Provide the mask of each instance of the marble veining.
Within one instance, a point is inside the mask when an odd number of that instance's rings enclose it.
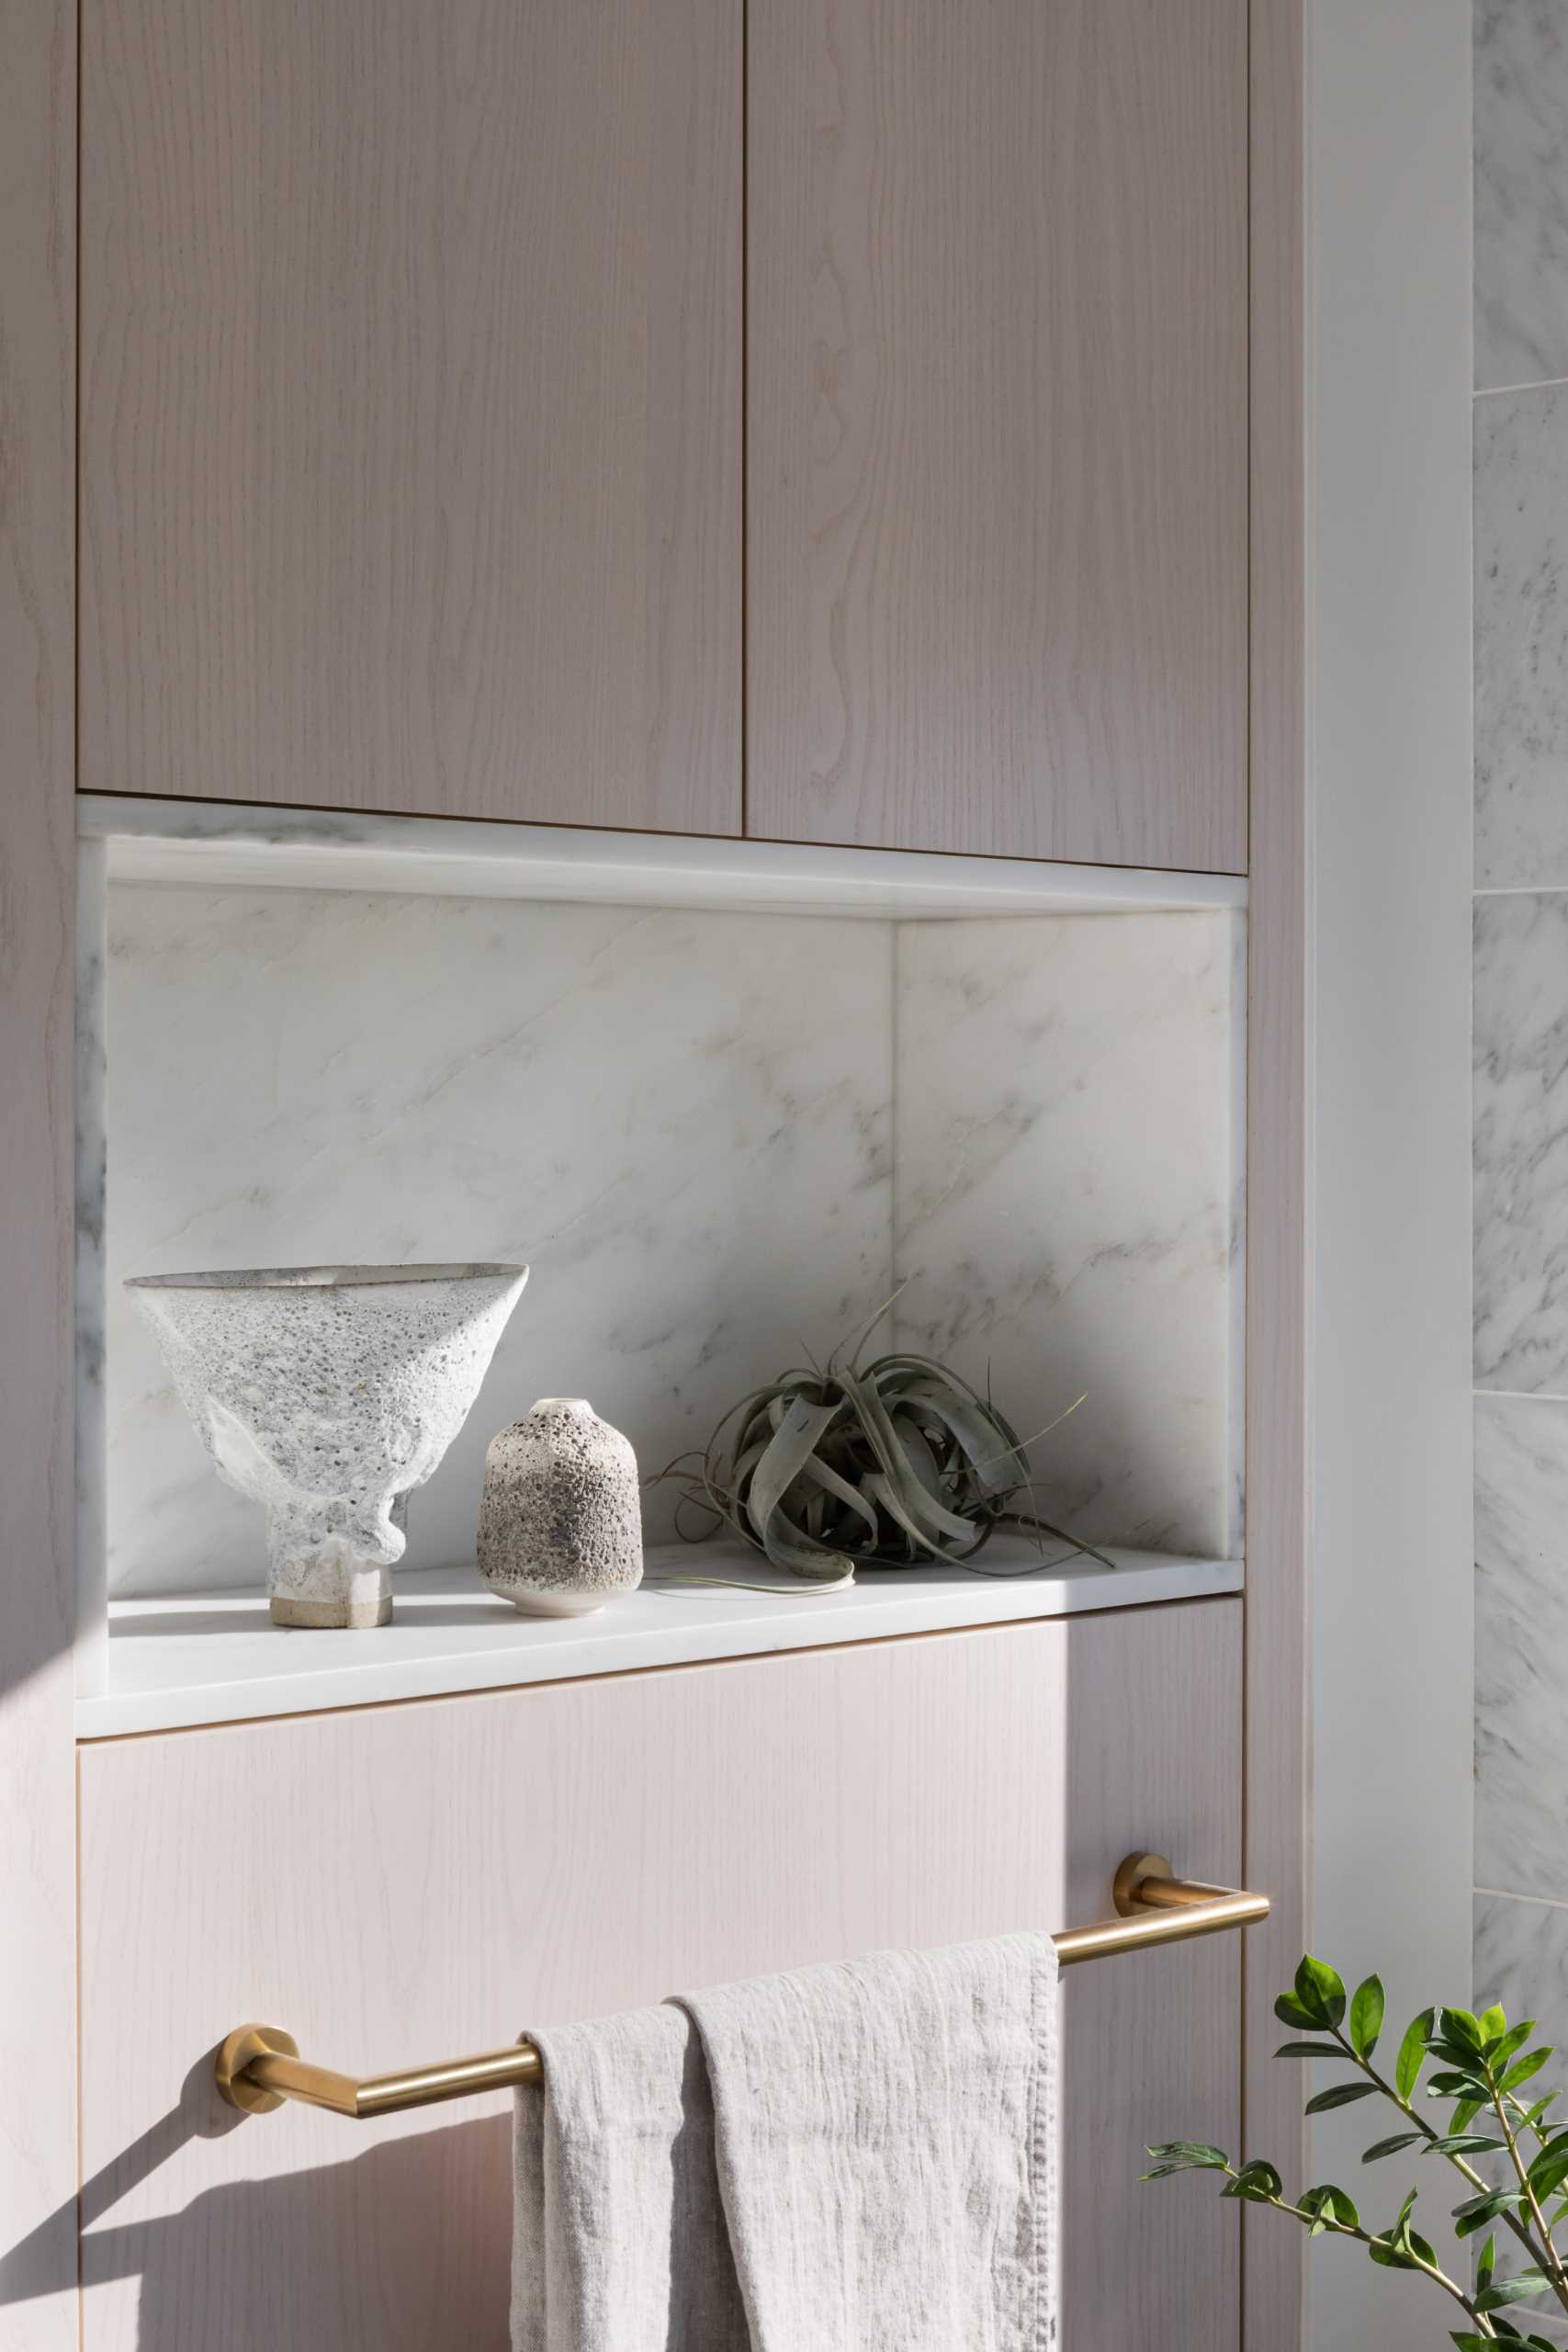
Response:
[[[887,1278],[889,1210],[891,961],[886,931],[873,924],[504,901],[111,885],[109,930],[108,1506],[110,1589],[125,1595],[238,1585],[259,1573],[256,1514],[217,1480],[118,1283],[124,1275],[249,1264],[481,1258],[533,1264],[526,1310],[502,1338],[478,1410],[410,1508],[408,1564],[435,1566],[472,1559],[486,1442],[543,1393],[588,1394],[654,1467],[703,1439],[731,1399],[856,1317]],[[671,1504],[656,1494],[648,1509],[651,1540],[668,1532]]]
[[[1499,395],[1475,403],[1474,449],[1475,879],[1481,888],[1568,884],[1568,386]]]
[[[1520,1893],[1568,1900],[1568,1712],[1562,1701],[1568,1683],[1568,1401],[1483,1396],[1475,1407],[1476,1689],[1475,1693],[1475,1873],[1480,1884]]]
[[[1474,1371],[1478,1387],[1533,1394],[1568,1394],[1568,894],[1521,893],[1478,899],[1474,913],[1473,1009],[1474,1095]]]
[[[984,1380],[1026,1437],[1088,1392],[1072,1418],[1032,1448],[1040,1506],[1090,1538],[1224,1555],[1239,1548],[1239,1431],[1230,1414],[1241,1235],[1235,1180],[1235,918],[1153,915],[902,926],[898,941],[895,1170],[897,1272],[909,1283],[900,1306],[899,1337]]]
[[[1568,17],[1560,0],[1476,0],[1474,18],[1474,214],[1475,381],[1479,388],[1521,385],[1568,377]]]

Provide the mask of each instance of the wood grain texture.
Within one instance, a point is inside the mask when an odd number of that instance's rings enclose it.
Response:
[[[992,0],[984,8],[938,8],[921,0],[751,0],[749,15],[748,829],[784,838],[1235,871],[1247,866],[1247,0]]]
[[[724,833],[740,830],[740,0],[454,0],[435,10],[423,0],[85,0],[83,15],[83,784],[96,789]]]
[[[63,2352],[77,2342],[76,2257],[74,1784],[70,1647],[73,1600],[73,514],[75,15],[63,0],[0,0],[0,1062],[6,1102],[0,1119],[0,2346],[6,2352]]]
[[[1307,1938],[1308,895],[1309,884],[1306,716],[1304,415],[1305,367],[1303,0],[1252,0],[1252,706],[1247,1115],[1247,1865],[1249,1883],[1270,1893],[1276,1909],[1246,1951],[1246,2101],[1247,2145],[1297,2178],[1305,2150],[1299,2087],[1270,2057],[1279,2039],[1272,1998],[1290,1981]],[[1249,2352],[1292,2352],[1303,2341],[1304,2274],[1301,2234],[1252,2214],[1245,2222],[1245,2339]]]
[[[83,1753],[86,2346],[154,2352],[404,2352],[443,2342],[503,2346],[511,2201],[505,2099],[359,2127],[302,2109],[240,2121],[217,2105],[208,2074],[214,2043],[244,2017],[282,2023],[323,2062],[365,2068],[491,2045],[529,2023],[600,2014],[687,1986],[897,1944],[929,1944],[1103,1915],[1108,1873],[1127,1848],[1157,1845],[1200,1873],[1227,1878],[1239,1860],[1239,1603],[1231,1600],[967,1633],[92,1746]],[[1238,2245],[1233,2211],[1181,2181],[1158,2193],[1136,2186],[1144,2141],[1187,2131],[1224,2140],[1237,2129],[1239,1952],[1226,1939],[1082,1970],[1066,1981],[1066,2344],[1207,2352],[1236,2346]]]

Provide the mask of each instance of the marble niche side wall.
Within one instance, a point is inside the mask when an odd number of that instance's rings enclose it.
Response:
[[[1231,915],[1147,914],[902,925],[896,1003],[895,1243],[897,1277],[908,1280],[900,1338],[990,1380],[1025,1437],[1084,1400],[1031,1450],[1042,1506],[1088,1537],[1218,1558],[1242,1552],[1242,1158],[1240,1006],[1244,1001],[1244,924]]]
[[[1476,1642],[1475,1996],[1540,2019],[1542,2040],[1568,2045],[1568,14],[1553,0],[1477,0],[1475,15],[1475,833],[1474,987]]]
[[[119,1284],[126,1274],[255,1264],[465,1258],[527,1260],[534,1272],[468,1426],[411,1510],[410,1566],[470,1560],[485,1441],[542,1394],[583,1394],[631,1437],[645,1472],[705,1441],[721,1411],[763,1379],[827,1350],[907,1281],[885,1341],[939,1351],[1010,1408],[1027,1435],[1087,1390],[1086,1404],[1034,1452],[1041,1508],[1104,1541],[1219,1557],[1239,1551],[1239,918],[1222,913],[1072,915],[911,922],[310,890],[111,882],[107,896],[107,1510],[110,1590],[123,1597],[247,1584],[260,1574],[260,1514],[218,1482]],[[672,1496],[655,1488],[645,1511],[651,1541],[671,1533]]]

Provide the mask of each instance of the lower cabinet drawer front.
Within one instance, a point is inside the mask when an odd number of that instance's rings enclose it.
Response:
[[[252,2019],[291,2030],[307,2056],[358,2073],[497,2045],[531,2024],[590,2017],[692,1986],[892,1946],[931,1945],[1104,1916],[1112,1867],[1129,1849],[1163,1849],[1184,1873],[1235,1883],[1240,1867],[1240,1603],[1225,1600],[95,1744],[82,1750],[84,2267],[86,2352],[407,2352],[506,2346],[511,2198],[506,2096],[358,2124],[298,2106],[243,2119],[217,2102],[210,2055],[230,2027]],[[1139,2188],[1143,2143],[1182,2134],[1234,2145],[1238,2121],[1239,1940],[1233,1936],[1081,1966],[1063,1981],[1064,2348],[1078,2352],[1157,2343],[1168,2352],[1224,2352],[1237,2342],[1237,2213],[1198,2181]]]

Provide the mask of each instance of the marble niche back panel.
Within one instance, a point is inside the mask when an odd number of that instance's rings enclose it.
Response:
[[[483,899],[111,883],[106,991],[107,1540],[110,1590],[123,1598],[254,1583],[264,1571],[260,1512],[219,1483],[120,1285],[130,1273],[352,1260],[523,1259],[533,1273],[466,1429],[410,1510],[409,1566],[470,1560],[485,1442],[541,1394],[583,1394],[631,1437],[646,1474],[706,1438],[722,1410],[752,1385],[828,1347],[909,1277],[888,1341],[938,1345],[1032,1429],[1085,1388],[1090,1399],[1037,1455],[1041,1504],[1104,1540],[1216,1555],[1239,1546],[1235,1387],[1234,916],[1062,916],[924,924]],[[649,1540],[671,1533],[671,1492],[655,1487],[645,1504]]]

